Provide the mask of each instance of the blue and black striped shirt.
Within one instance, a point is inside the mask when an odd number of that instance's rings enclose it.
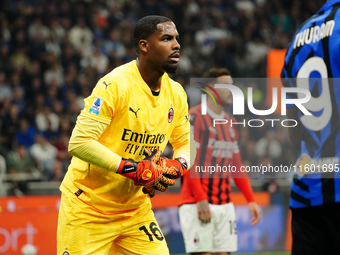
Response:
[[[331,163],[335,171],[331,172],[314,174],[312,178],[304,177],[300,175],[296,175],[293,180],[291,189],[290,208],[297,208],[322,205],[326,203],[331,203],[340,202],[340,171],[339,167],[340,149],[340,0],[332,0],[327,2],[318,12],[306,21],[296,33],[293,41],[286,54],[284,65],[282,72],[282,79],[284,86],[288,86],[304,88],[309,88],[312,98],[304,106],[313,114],[310,116],[305,116],[299,111],[299,120],[302,125],[301,134],[301,149],[300,156],[304,154],[311,158],[311,162],[317,162],[322,165],[327,165]]]

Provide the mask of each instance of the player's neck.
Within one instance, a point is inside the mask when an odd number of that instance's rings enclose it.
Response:
[[[161,79],[164,73],[157,70],[156,70],[146,63],[146,61],[140,61],[138,58],[137,61],[137,66],[142,78],[143,78],[144,82],[151,88],[149,89],[156,91],[160,89]]]
[[[208,97],[207,100],[208,98],[207,103],[207,107],[216,114],[221,114],[223,110],[223,106],[219,104],[216,105],[213,100]]]

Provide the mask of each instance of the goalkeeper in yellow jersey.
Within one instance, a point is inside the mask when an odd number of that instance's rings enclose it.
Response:
[[[133,38],[137,53],[137,59],[116,68],[99,80],[89,97],[85,99],[85,106],[79,115],[69,143],[69,152],[74,156],[60,188],[62,195],[58,221],[57,246],[59,255],[68,255],[153,254],[161,255],[169,253],[165,239],[155,219],[147,193],[153,196],[155,190],[166,191],[169,186],[174,185],[176,178],[181,177],[194,160],[190,155],[190,144],[194,144],[191,138],[186,94],[181,85],[169,78],[167,73],[175,73],[179,59],[178,33],[175,24],[169,19],[162,16],[148,16],[139,20],[134,27]],[[169,140],[174,149],[174,159],[161,158],[159,151],[163,151]],[[147,147],[149,152],[147,157],[144,152]]]

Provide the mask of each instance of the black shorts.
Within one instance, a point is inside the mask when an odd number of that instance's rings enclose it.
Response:
[[[327,255],[340,254],[340,203],[336,203],[334,204],[328,204],[320,206],[296,209],[292,209],[292,234],[293,238],[292,255]]]

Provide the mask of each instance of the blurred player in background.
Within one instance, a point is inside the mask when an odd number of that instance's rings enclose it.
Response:
[[[215,172],[211,177],[208,172],[196,176],[192,173],[188,173],[183,176],[182,182],[181,197],[179,212],[181,227],[185,244],[186,252],[192,254],[216,254],[225,255],[231,252],[237,251],[237,239],[235,210],[230,195],[231,190],[230,181],[230,173],[223,173]],[[191,171],[195,171],[195,166],[227,166],[229,165],[236,166],[239,170],[242,165],[238,144],[238,134],[234,127],[230,127],[230,125],[217,125],[213,127],[213,119],[226,119],[230,122],[232,118],[224,109],[222,104],[215,104],[214,100],[209,96],[207,96],[207,115],[201,115],[201,104],[190,109],[191,126],[197,149],[197,156]],[[243,194],[248,202],[248,206],[252,217],[251,224],[254,225],[260,221],[261,217],[260,209],[255,201],[251,186],[246,174],[238,174],[238,176],[233,176],[235,184]],[[222,84],[232,84],[232,79],[229,71],[224,68],[212,68],[204,74],[204,78],[216,78],[210,86],[217,83]],[[215,88],[216,91],[224,105],[232,105],[233,99],[230,90]],[[211,89],[205,88],[213,94],[215,93]]]
[[[148,16],[141,19],[136,23],[133,34],[138,59],[114,69],[98,81],[91,95],[85,99],[85,106],[79,115],[69,143],[69,152],[74,156],[60,188],[62,193],[58,224],[58,254],[82,255],[91,254],[169,254],[165,239],[154,217],[151,207],[150,199],[142,191],[142,186],[152,197],[155,189],[166,191],[169,185],[174,185],[175,179],[182,176],[189,165],[190,139],[190,127],[188,115],[187,97],[181,85],[169,78],[168,73],[175,73],[179,59],[178,33],[175,24],[168,18],[161,16]],[[158,150],[164,150],[168,141],[173,145],[175,160],[161,158]],[[150,148],[153,154],[144,159],[144,148]],[[161,161],[163,166],[155,164]],[[168,178],[163,173],[169,173]]]
[[[294,176],[291,188],[290,206],[292,213],[292,228],[293,242],[292,255],[335,254],[340,254],[340,247],[339,243],[340,237],[340,180],[339,168],[340,146],[340,86],[339,79],[328,79],[340,77],[340,0],[332,0],[325,3],[320,10],[303,24],[296,34],[286,54],[282,75],[283,86],[301,88],[309,90],[311,94],[310,100],[302,106],[313,115],[307,115],[296,107],[288,108],[288,117],[299,121],[299,125],[288,130],[293,143],[300,152],[296,166],[298,174]],[[315,173],[310,173],[309,169],[314,169]]]

